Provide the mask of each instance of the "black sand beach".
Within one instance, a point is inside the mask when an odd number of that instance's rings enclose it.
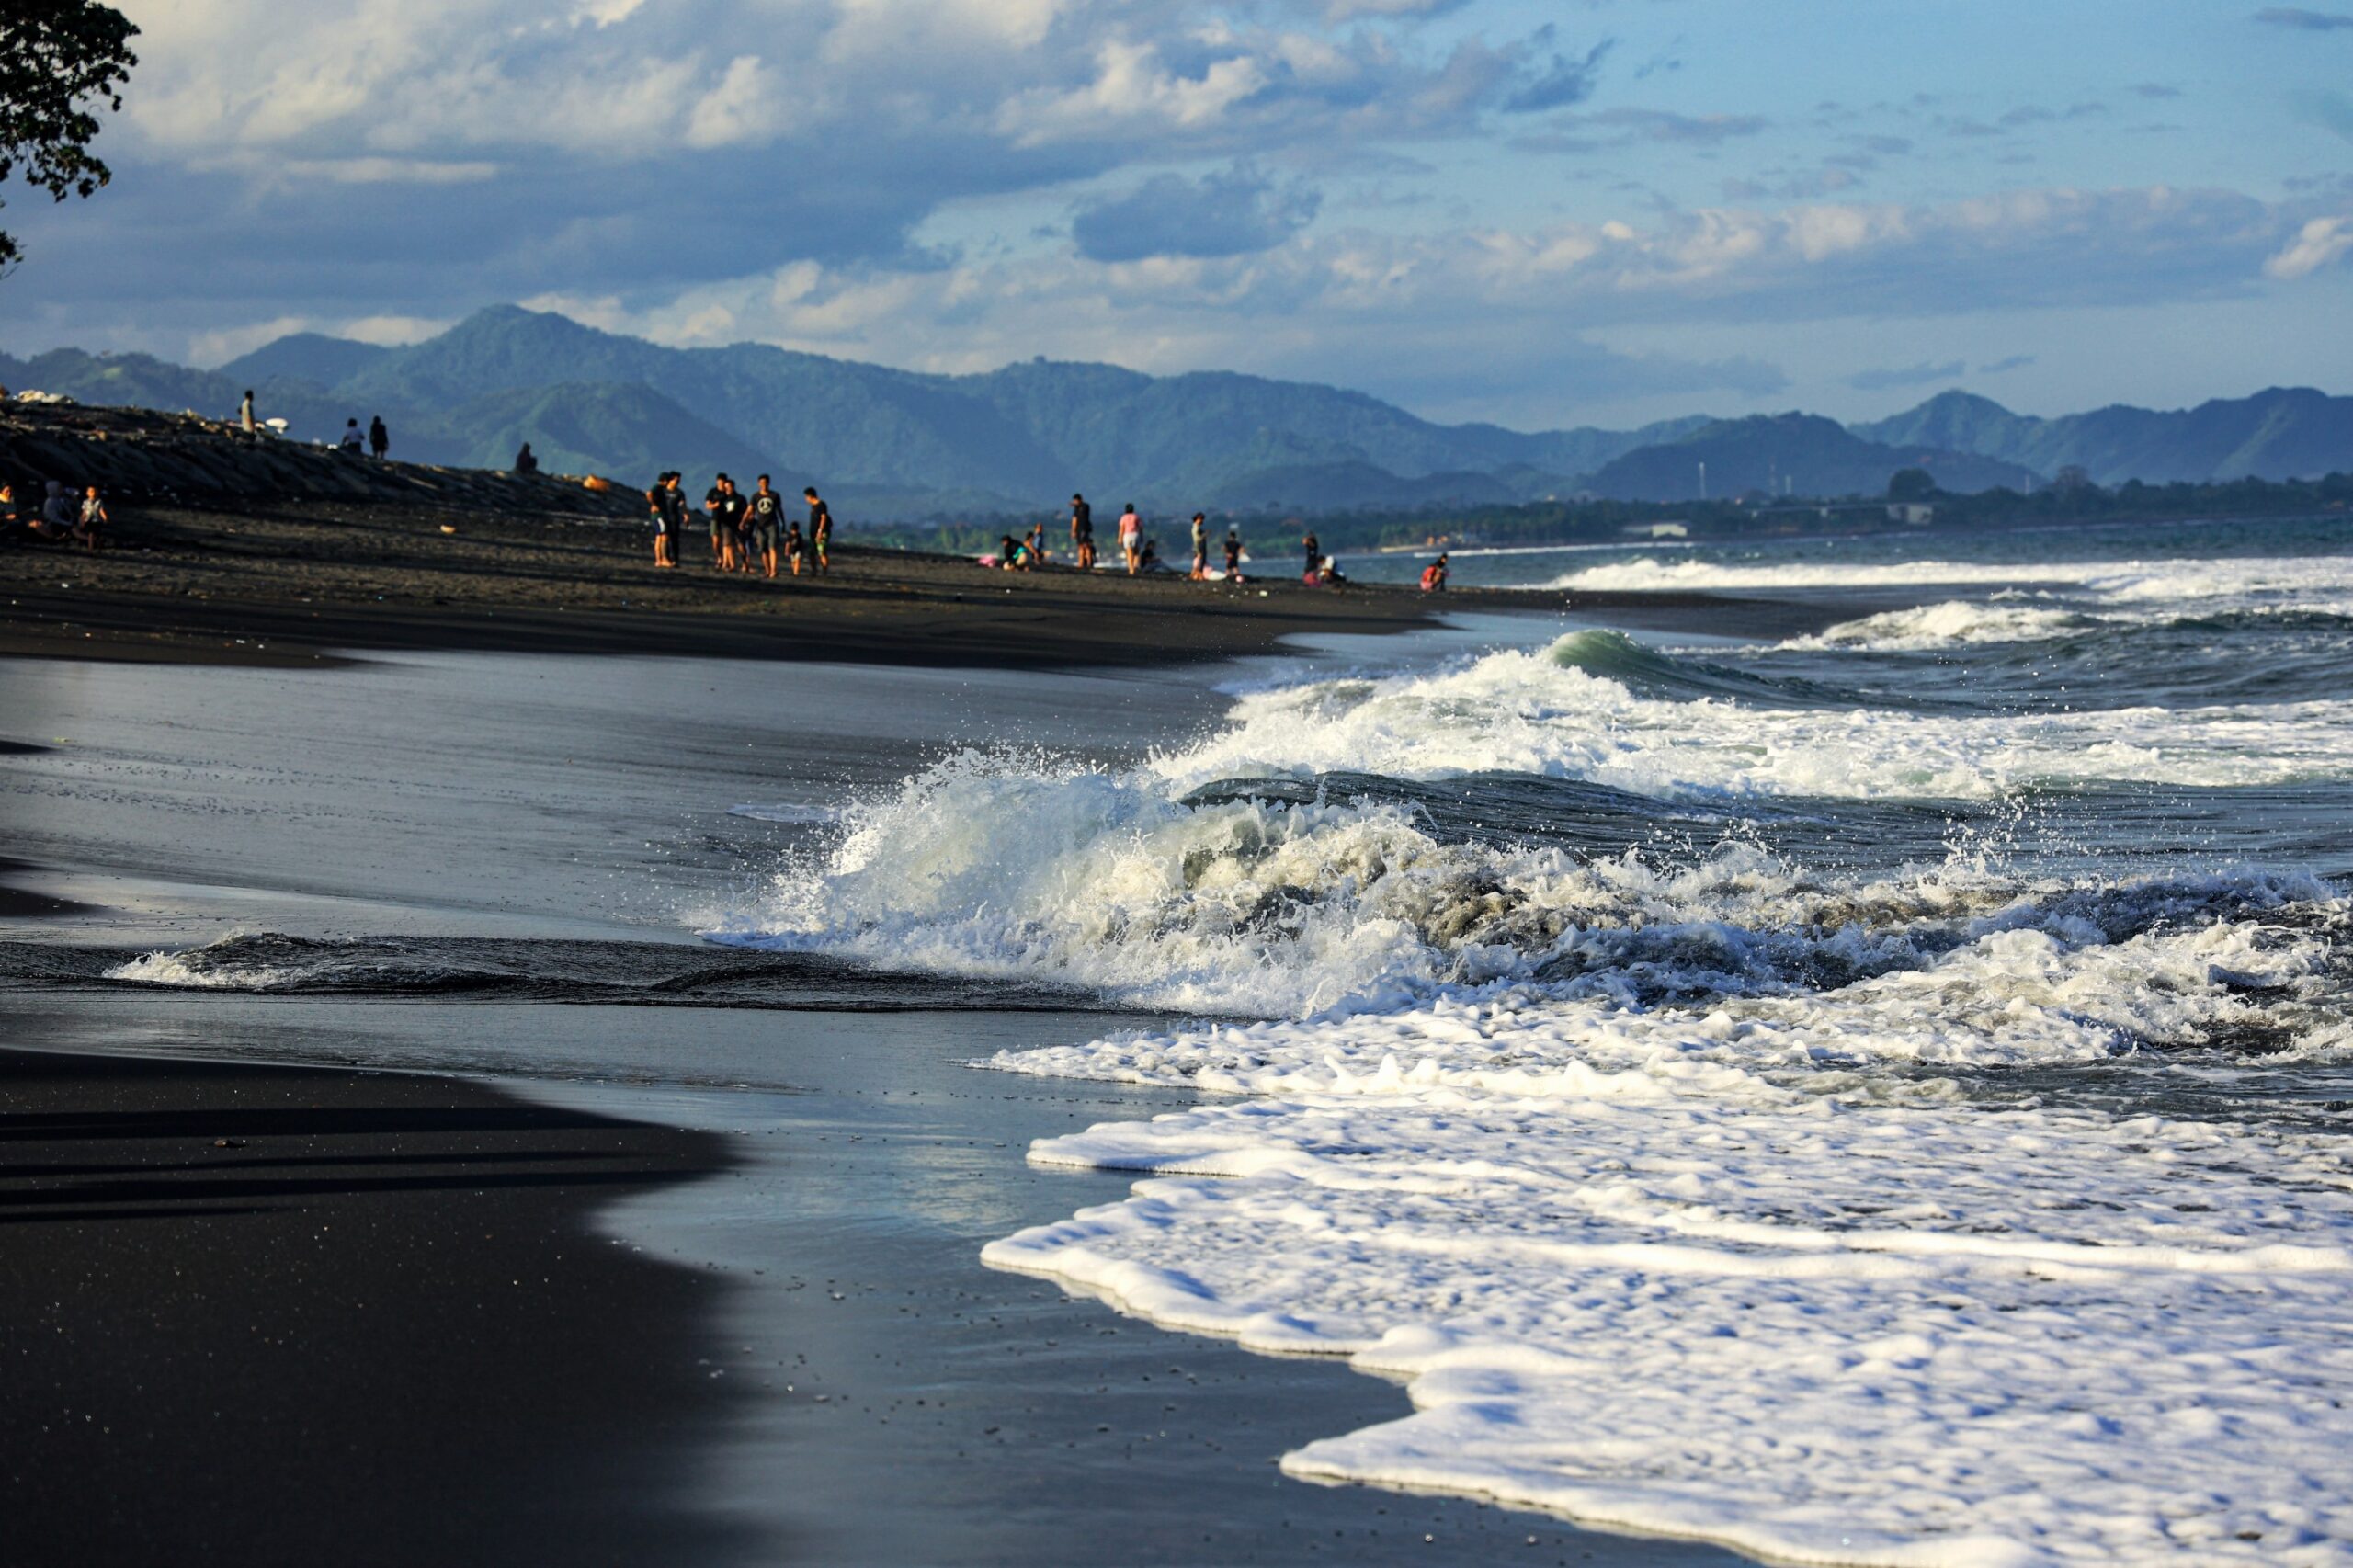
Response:
[[[620,1195],[710,1176],[728,1160],[720,1138],[530,1105],[490,1086],[439,1077],[1,1051],[0,1357],[10,1392],[0,1403],[1,1507],[10,1563],[707,1562],[727,1557],[724,1530],[676,1506],[676,1494],[727,1398],[705,1369],[714,1284],[687,1269],[646,1259],[591,1230],[590,1216]]]

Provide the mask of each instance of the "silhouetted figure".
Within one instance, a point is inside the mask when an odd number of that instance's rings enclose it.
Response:
[[[389,436],[387,428],[380,415],[371,417],[369,432],[369,443],[373,457],[381,461],[386,457],[389,448]]]
[[[534,474],[539,472],[540,466],[529,441],[522,443],[514,461],[513,472],[518,474]]]
[[[339,439],[338,446],[340,450],[355,455],[360,454],[363,449],[363,437],[356,417],[347,419],[347,426]]]

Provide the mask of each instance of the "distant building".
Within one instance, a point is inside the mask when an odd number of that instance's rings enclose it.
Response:
[[[1887,504],[1886,511],[1891,520],[1909,525],[1923,526],[1933,522],[1936,509],[1933,504],[1919,502],[1898,502]]]
[[[1654,540],[1684,539],[1688,537],[1688,527],[1680,520],[1625,525],[1621,530],[1625,537]]]

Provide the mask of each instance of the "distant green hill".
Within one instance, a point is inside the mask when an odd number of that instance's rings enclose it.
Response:
[[[2150,483],[2307,478],[2353,469],[2353,397],[2335,397],[2308,389],[2270,389],[2244,399],[2213,400],[2188,410],[2156,411],[2121,405],[2049,419],[2012,413],[1989,400],[1959,392],[1946,392],[1891,419],[1854,426],[1857,435],[1892,444],[1924,443],[2020,463],[2050,475],[2067,466],[2081,466],[2097,483],[2110,484],[2135,478]]]
[[[1756,492],[1820,497],[1884,494],[1891,475],[1904,467],[1926,467],[1947,491],[1973,492],[1995,488],[2031,489],[2038,482],[2036,474],[2013,463],[1913,444],[1900,447],[1866,441],[1826,417],[1793,413],[1711,423],[1667,443],[1643,448],[1606,465],[1593,475],[1588,488],[1608,499],[1669,502],[1699,498],[1702,494],[1701,464],[1705,464],[1705,495],[1721,499]]]

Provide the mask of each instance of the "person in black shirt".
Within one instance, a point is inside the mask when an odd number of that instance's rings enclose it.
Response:
[[[786,529],[782,544],[782,551],[789,564],[791,574],[797,577],[801,574],[805,551],[805,543],[801,522],[798,517],[788,515]]]
[[[1245,581],[1241,569],[1243,547],[1237,528],[1230,527],[1223,543],[1224,580],[1230,583],[1240,583]]]
[[[513,472],[523,475],[534,474],[539,472],[539,462],[531,449],[530,444],[527,441],[522,444],[514,461]]]
[[[732,569],[732,522],[727,503],[733,485],[732,479],[723,472],[717,475],[712,485],[706,492],[704,506],[707,517],[714,567],[722,571]]]
[[[754,564],[764,565],[767,577],[772,580],[778,576],[778,544],[784,506],[782,496],[771,489],[770,475],[758,475],[756,493],[750,499],[750,551]]]
[[[369,434],[369,439],[372,456],[379,460],[385,459],[389,447],[389,437],[387,428],[380,415],[371,417]]]
[[[673,491],[670,486],[676,476],[666,472],[657,477],[654,486],[646,492],[653,538],[654,558],[656,568],[668,568],[676,565],[674,549],[676,536],[673,525]]]
[[[1319,540],[1313,531],[1309,531],[1302,541],[1304,553],[1303,581],[1312,585],[1318,580],[1322,561]]]
[[[815,574],[823,574],[829,570],[829,546],[833,524],[828,507],[813,487],[807,487],[803,493],[810,508],[808,550]]]
[[[1081,494],[1075,493],[1072,498],[1071,529],[1075,562],[1081,570],[1091,570],[1095,563],[1095,551],[1091,508]]]

